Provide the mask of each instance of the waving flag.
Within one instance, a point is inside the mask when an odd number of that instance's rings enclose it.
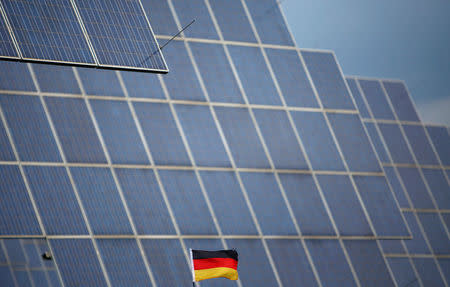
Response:
[[[190,249],[192,272],[194,282],[212,278],[216,278],[221,277],[227,278],[231,280],[238,280],[237,264],[238,266],[238,253],[234,250],[205,251],[201,250],[194,250]]]

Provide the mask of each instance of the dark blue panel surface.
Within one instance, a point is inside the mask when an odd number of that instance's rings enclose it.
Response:
[[[205,99],[193,66],[185,47],[184,42],[180,41],[173,41],[164,48],[168,66],[170,67],[170,73],[169,73],[163,77],[165,83],[171,99],[184,100],[205,101]]]
[[[151,282],[149,276],[146,271],[143,260],[137,245],[136,240],[132,239],[107,239],[101,240],[101,238],[98,242],[99,250],[102,256],[105,267],[109,275],[110,280],[116,286],[150,286]]]
[[[174,105],[179,118],[191,151],[197,166],[231,167],[231,165],[226,152],[210,110],[207,106],[187,105]]]
[[[434,169],[427,169],[423,168],[422,171],[433,195],[436,201],[437,205],[439,209],[450,209],[450,187],[448,182],[445,177],[445,175],[442,170]]]
[[[354,180],[360,193],[360,194],[373,225],[378,236],[409,236],[409,233],[405,225],[405,223],[391,193],[384,177],[366,176],[354,176]]]
[[[241,1],[237,0],[221,1],[223,0],[211,0],[209,2],[215,15],[217,21],[223,36],[224,40],[235,41],[252,42],[256,42],[256,39],[250,25],[247,15],[246,15]]]
[[[276,49],[266,49],[266,52],[277,79],[279,85],[286,103],[288,106],[309,107],[319,108],[319,107],[310,83],[308,79],[304,68],[301,62],[297,51]]]
[[[14,278],[13,280],[13,275],[11,274],[10,267],[6,265],[2,265],[4,266],[0,266],[0,278],[2,278],[2,286],[7,287],[15,287]]]
[[[419,164],[428,165],[439,165],[438,161],[436,157],[428,139],[422,126],[414,125],[403,125],[403,128],[417,160]]]
[[[261,42],[267,44],[289,45],[294,47],[294,45],[280,10],[279,2],[272,0],[247,0],[246,3],[259,35]]]
[[[308,167],[296,137],[293,131],[285,111],[275,110],[265,110],[255,109],[254,113],[266,145],[268,149],[275,167],[279,169],[308,169]]]
[[[183,253],[188,251],[182,250],[181,245],[178,239],[158,239],[154,240],[141,240],[143,246],[151,269],[154,275],[156,283],[160,286],[183,286],[187,284],[191,284],[192,280],[191,270]]]
[[[218,234],[213,222],[213,221],[195,174],[193,171],[181,171],[161,170],[160,173],[162,183],[164,187],[178,225],[182,234]]]
[[[324,117],[322,113],[302,112],[291,112],[292,117],[307,154],[311,163],[313,169],[318,170],[345,170],[344,166]]]
[[[428,248],[425,240],[419,226],[415,216],[414,217],[414,213],[408,212],[403,212],[405,218],[412,234],[412,239],[410,240],[406,240],[404,241],[409,252],[409,253],[414,254],[430,254],[430,250]]]
[[[53,254],[58,263],[58,268],[63,278],[65,286],[93,286],[91,287],[107,286],[105,279],[96,256],[96,252],[90,240],[84,239],[61,239],[57,240],[50,240],[54,254]]]
[[[270,173],[241,173],[242,180],[247,192],[254,210],[259,223],[264,234],[279,235],[297,235],[294,224],[293,224],[285,202],[279,189],[274,175]],[[281,221],[284,224],[280,224]]]
[[[394,120],[395,118],[393,113],[390,107],[381,85],[379,81],[375,80],[361,80],[360,78],[359,82],[364,95],[373,114],[374,118],[379,119],[385,119]]]
[[[33,282],[35,282],[34,286],[39,287],[43,286],[41,287],[49,286],[50,283],[48,281],[44,270],[32,270],[30,271]]]
[[[193,25],[184,31],[184,35],[187,37],[201,38],[212,39],[219,39],[217,34],[208,10],[203,0],[192,0],[188,1],[180,0],[173,0],[172,2],[178,17],[181,26],[185,26],[195,19],[195,25]]]
[[[447,229],[449,229],[450,231],[450,213],[441,213],[442,216],[445,223],[447,227]]]
[[[269,168],[270,166],[261,143],[260,142],[248,110],[243,108],[234,108],[216,107],[215,109],[219,121],[226,139],[229,146],[237,167]]]
[[[305,252],[301,243],[299,240],[268,240],[267,242],[282,282],[284,286],[318,286]]]
[[[402,82],[397,82],[383,81],[383,85],[397,115],[400,121],[420,121],[416,111],[412,102],[409,96],[405,86]]]
[[[34,235],[41,234],[40,228],[29,197],[19,169],[17,166],[12,166],[2,165],[0,168],[0,208],[1,212],[0,221],[0,234]]]
[[[119,0],[110,1],[106,2],[98,0],[79,0],[76,3],[85,27],[100,65],[134,67],[155,70],[167,70],[161,52],[139,1],[133,0],[124,2]]]
[[[398,170],[408,194],[411,199],[412,203],[415,208],[423,208],[434,209],[434,206],[429,195],[426,187],[423,181],[417,168],[403,168],[399,167]]]
[[[355,101],[360,114],[362,118],[371,118],[363,98],[358,88],[356,80],[351,78],[347,78],[346,80],[352,94]]]
[[[402,240],[394,239],[390,240],[379,240],[380,243],[384,254],[403,254],[405,253],[405,249],[404,249],[402,244]]]
[[[446,286],[444,282],[443,281],[435,262],[434,259],[430,258],[413,258],[413,261],[418,273],[422,280],[425,286],[434,286],[432,287]]]
[[[116,173],[131,214],[137,230],[138,234],[174,234],[175,232],[170,216],[153,172],[152,170],[144,169],[116,169]]]
[[[444,127],[439,127],[427,126],[426,128],[428,132],[434,146],[437,151],[438,154],[443,165],[448,166],[450,165],[450,148],[448,148],[450,144],[450,138],[449,131]]]
[[[7,121],[16,147],[19,155],[20,160],[27,161],[45,161],[56,162],[61,161],[58,150],[43,107],[38,97],[30,96],[6,95],[0,96],[0,102]]]
[[[391,278],[385,262],[381,253],[375,241],[361,240],[346,240],[344,243],[355,270],[357,276],[362,286],[395,286],[395,285]]]
[[[19,286],[33,286],[34,282],[32,283],[31,279],[27,271],[23,269],[18,269],[20,270],[14,270],[14,275],[17,281]]]
[[[339,243],[337,240],[306,240],[307,246],[311,254],[313,261],[321,280],[322,286],[357,286],[354,280],[349,266]]]
[[[94,61],[81,27],[78,21],[74,10],[69,0],[57,1],[41,1],[35,2],[11,0],[5,0],[3,4],[17,41],[24,58],[50,60],[68,62],[89,63],[93,65]]]
[[[24,168],[32,192],[45,227],[46,233],[50,235],[57,234],[88,234],[83,217],[68,176],[64,167],[49,167],[27,166]]]
[[[450,248],[449,239],[437,213],[418,213],[418,216],[424,229],[434,254],[450,254]]]
[[[76,94],[81,94],[81,92],[75,77],[72,67],[68,66],[55,65],[37,64],[33,64],[32,67],[41,92],[61,93]]]
[[[91,225],[94,234],[131,234],[132,230],[126,214],[125,209],[115,185],[111,172],[106,168],[71,168],[73,178],[82,202],[86,211],[87,217]]]
[[[211,201],[211,203],[223,234],[249,234],[256,235],[257,231],[252,220],[251,215],[247,206],[238,182],[233,172],[225,172],[205,171],[200,173],[206,190]]]
[[[443,272],[447,282],[450,282],[450,259],[448,258],[439,258],[438,261],[439,266],[440,264],[441,269]]]
[[[29,72],[27,64],[18,62],[0,61],[0,89],[5,90],[35,91],[36,89],[34,85],[33,81]]]
[[[250,104],[275,105],[281,105],[281,101],[270,74],[260,49],[256,47],[232,46],[228,46],[229,50],[241,82],[245,91],[245,93]]]
[[[341,235],[373,235],[357,197],[349,178],[347,176],[325,175],[319,175],[318,180],[328,204],[338,229]]]
[[[211,102],[220,102],[243,103],[243,99],[230,65],[228,59],[227,59],[222,45],[198,43],[192,42],[190,46],[201,74],[203,81]]]
[[[385,166],[384,169],[385,175],[391,187],[391,188],[394,192],[398,202],[399,202],[400,208],[408,208],[412,207],[409,204],[402,186],[401,185],[399,178],[396,173],[394,168]]]
[[[167,1],[153,0],[140,0],[148,17],[150,22],[152,23],[152,28],[155,34],[160,35],[172,35],[177,34],[178,30],[174,20]]]
[[[336,114],[331,113],[328,116],[331,126],[333,129],[342,151],[343,155],[346,160],[348,167],[350,171],[371,171],[376,172],[381,170],[380,165],[360,120],[358,115]]]
[[[0,153],[0,160],[5,161],[15,161],[16,159],[11,145],[5,128],[3,124],[4,123],[1,123],[0,128],[0,148],[1,146]]]
[[[126,91],[128,92],[128,96],[132,98],[134,97],[139,98],[156,98],[161,99],[165,98],[164,94],[162,89],[157,75],[148,73],[137,72],[125,71],[121,71],[120,73],[124,83]]]
[[[143,132],[153,158],[155,163],[159,165],[191,165],[191,164],[175,122],[172,115],[169,105],[156,103],[133,103],[136,113],[142,127]]]
[[[53,119],[56,131],[68,162],[85,162],[106,163],[106,159],[95,130],[85,103],[82,99],[62,98],[49,98],[45,99],[49,112]]]
[[[90,102],[101,133],[105,142],[106,148],[113,163],[124,164],[149,164],[149,161],[145,152],[144,147],[140,138],[129,108],[127,102],[98,100],[91,100]]]
[[[309,71],[318,93],[324,108],[335,109],[349,109],[354,110],[355,108],[348,91],[343,78],[334,57],[332,53],[302,51],[305,63]]]
[[[266,287],[277,286],[277,283],[262,244],[260,240],[252,239],[237,239],[233,240],[227,240],[228,247],[236,249],[239,253],[239,263],[238,267],[239,277],[244,286],[259,286]],[[256,277],[255,274],[259,274]]]
[[[87,95],[108,96],[122,97],[125,95],[123,93],[115,71],[111,70],[103,70],[88,68],[77,68],[81,83],[83,85],[84,91]]]
[[[18,55],[15,48],[11,37],[9,33],[8,29],[4,20],[3,17],[0,17],[0,54],[1,56],[14,57],[18,57]]]
[[[408,258],[387,258],[389,264],[394,276],[398,286],[418,287],[420,284],[416,276]]]
[[[38,257],[38,255],[34,240],[27,239],[23,239],[25,240],[22,240],[22,244],[27,260],[27,267],[32,268],[42,267],[41,262],[43,261],[39,255]]]
[[[387,124],[379,123],[378,126],[393,160],[394,163],[408,163],[412,164],[414,161],[399,127],[397,124]]]
[[[369,122],[365,122],[364,124],[367,130],[367,132],[374,146],[380,161],[383,163],[385,163],[389,162],[389,159],[387,155],[386,150],[381,140],[381,138],[378,132],[374,123]]]
[[[330,219],[311,175],[295,174],[280,174],[280,179],[295,216],[300,228],[302,235],[335,235]]]
[[[12,266],[15,266],[26,265],[27,262],[24,251],[22,247],[22,239],[4,239],[3,242],[8,253],[9,259],[11,263]]]

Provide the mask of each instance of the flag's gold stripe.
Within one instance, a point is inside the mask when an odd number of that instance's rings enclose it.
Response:
[[[219,267],[215,268],[211,268],[207,269],[195,270],[195,281],[199,281],[212,278],[222,277],[227,278],[231,280],[237,280],[238,278],[238,274],[237,270],[231,268],[223,267]]]

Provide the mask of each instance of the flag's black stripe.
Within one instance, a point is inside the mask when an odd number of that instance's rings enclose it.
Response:
[[[196,250],[192,250],[192,253],[193,259],[199,259],[218,258],[231,258],[237,261],[238,261],[238,253],[234,250],[228,250],[210,251]]]

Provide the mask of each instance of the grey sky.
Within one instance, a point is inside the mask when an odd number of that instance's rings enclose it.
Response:
[[[280,2],[298,46],[302,48],[318,48],[334,50],[346,75],[357,75],[400,79],[405,80],[423,121],[450,125],[450,0],[440,0],[421,1],[417,0],[379,0],[375,1],[355,0],[285,0]]]

